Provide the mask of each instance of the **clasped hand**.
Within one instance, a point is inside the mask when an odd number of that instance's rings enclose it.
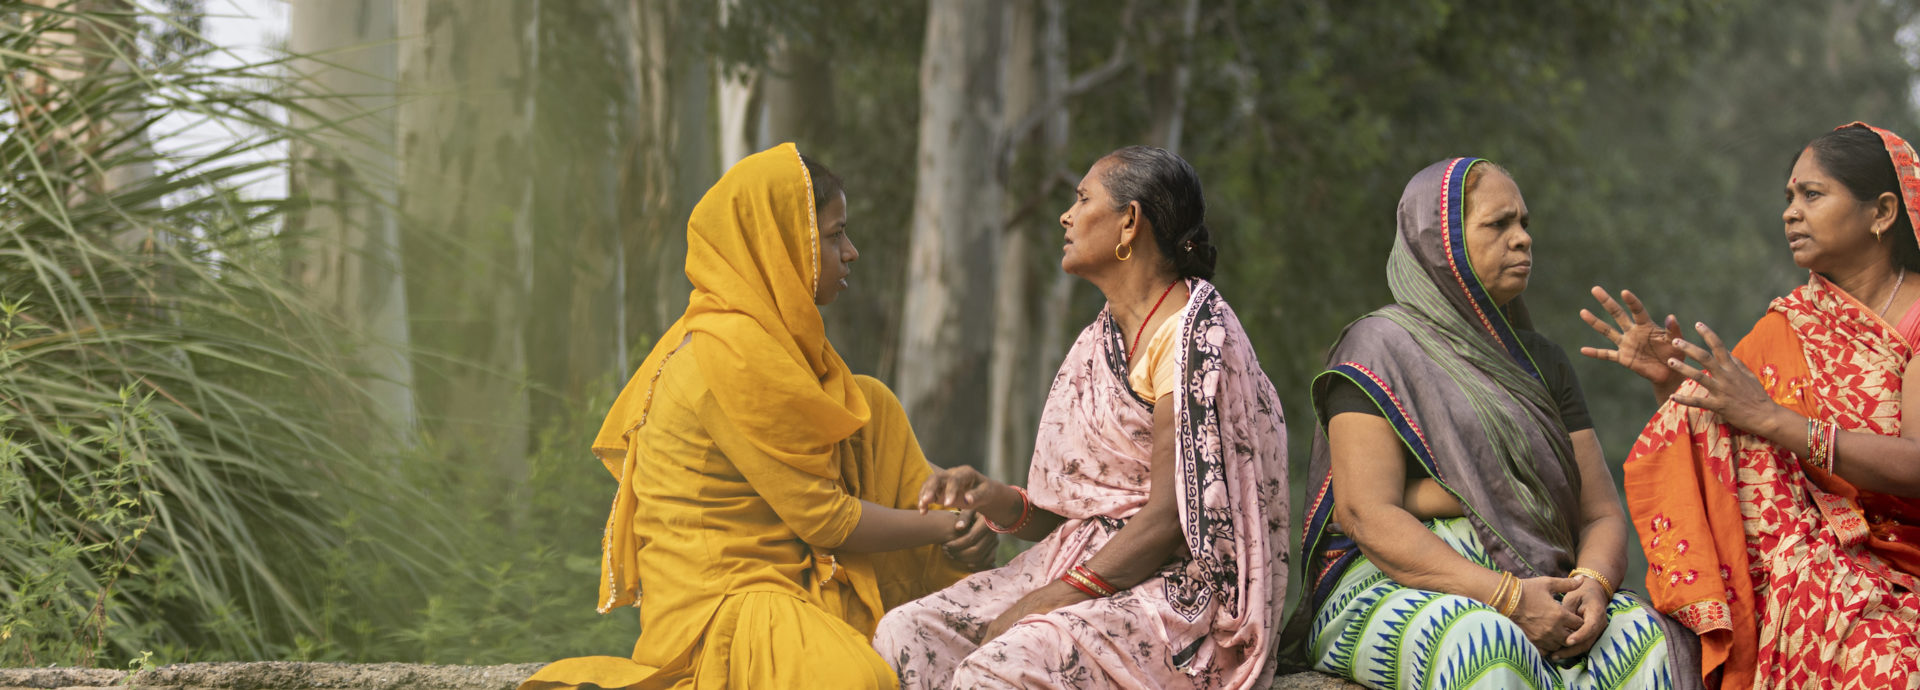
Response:
[[[998,483],[970,467],[963,466],[949,469],[935,469],[922,486],[917,502],[918,511],[924,515],[934,505],[959,511],[961,518],[954,537],[941,546],[948,556],[977,572],[992,567],[998,544],[997,535],[989,529],[983,516],[978,513],[975,494],[987,487],[987,483]]]

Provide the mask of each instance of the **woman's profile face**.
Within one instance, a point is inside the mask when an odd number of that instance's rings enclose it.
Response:
[[[1122,224],[1127,218],[1128,208],[1114,209],[1114,202],[1102,180],[1111,161],[1103,158],[1093,165],[1074,190],[1074,202],[1058,219],[1064,231],[1062,270],[1070,274],[1085,276],[1089,270],[1118,260],[1117,256],[1129,256],[1128,250],[1119,248]],[[1145,236],[1137,236],[1135,242],[1141,241]]]
[[[1464,240],[1473,271],[1496,304],[1504,305],[1522,293],[1527,287],[1532,267],[1528,209],[1516,184],[1508,175],[1496,169],[1491,168],[1479,173],[1481,178],[1465,199]]]
[[[1878,243],[1872,232],[1875,220],[1875,206],[1855,198],[1850,190],[1833,178],[1819,161],[1815,152],[1809,148],[1802,152],[1795,164],[1786,188],[1786,206],[1782,216],[1787,243],[1797,266],[1817,272],[1829,272],[1843,261],[1869,253]]]
[[[815,304],[822,306],[832,303],[843,290],[847,289],[851,263],[858,259],[859,253],[847,233],[847,206],[844,194],[840,194],[818,209],[816,220],[819,234],[818,253],[819,278],[816,282]]]

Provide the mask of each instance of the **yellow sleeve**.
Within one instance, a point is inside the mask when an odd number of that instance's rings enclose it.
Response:
[[[862,508],[861,502],[846,491],[838,478],[825,478],[781,462],[771,457],[734,428],[732,421],[723,413],[710,394],[702,400],[700,415],[715,445],[742,475],[757,494],[769,504],[784,524],[809,545],[824,549],[836,548],[844,542],[860,519]]]

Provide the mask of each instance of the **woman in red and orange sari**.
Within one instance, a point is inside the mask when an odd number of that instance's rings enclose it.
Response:
[[[1723,687],[1920,688],[1920,499],[1920,420],[1907,421],[1900,401],[1920,336],[1920,277],[1909,287],[1904,279],[1920,269],[1920,167],[1908,142],[1887,131],[1854,122],[1812,141],[1795,159],[1786,188],[1785,235],[1796,264],[1812,272],[1807,284],[1773,301],[1767,313],[1730,353],[1710,327],[1696,323],[1701,344],[1681,340],[1676,319],[1656,326],[1636,298],[1622,292],[1623,309],[1600,287],[1593,291],[1620,327],[1610,326],[1589,312],[1582,314],[1616,349],[1583,348],[1583,354],[1621,364],[1647,378],[1664,401],[1625,463],[1625,494],[1649,562],[1647,588],[1657,607],[1701,634],[1704,672]]]

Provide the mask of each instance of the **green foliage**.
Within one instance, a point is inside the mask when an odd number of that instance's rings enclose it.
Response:
[[[417,582],[409,569],[392,567],[382,536],[367,533],[361,517],[351,514],[337,529],[349,538],[326,555],[325,600],[320,609],[322,634],[292,655],[297,659],[479,664],[532,662],[590,654],[624,655],[639,634],[637,610],[617,610],[603,616],[594,611],[600,570],[598,541],[615,485],[587,449],[612,398],[603,396],[575,402],[546,430],[530,460],[528,481],[505,497],[485,491],[489,485],[473,481],[468,469],[435,462],[437,454],[426,448],[407,465],[409,484],[437,488],[434,500],[399,518],[448,530],[448,558],[437,562],[430,578]]]
[[[709,160],[710,131],[690,121],[673,157],[650,157],[642,120],[663,115],[635,99],[636,69],[617,3],[543,3],[538,11],[531,206],[531,316],[526,329],[537,435],[525,481],[500,494],[502,468],[449,465],[445,440],[426,439],[399,458],[381,457],[345,356],[355,344],[278,275],[289,241],[277,228],[304,200],[240,195],[243,180],[288,163],[278,145],[309,137],[280,118],[311,96],[276,76],[278,63],[208,68],[189,1],[169,0],[134,17],[0,8],[0,54],[8,59],[0,126],[0,610],[0,664],[160,662],[241,658],[497,663],[623,652],[638,633],[633,612],[593,613],[599,538],[612,486],[585,449],[619,381],[597,381],[611,352],[679,309],[679,295],[649,295],[656,267],[677,267],[670,237],[638,250],[617,240],[644,226],[670,234],[710,175],[687,172],[640,196],[653,164]],[[1655,307],[1738,334],[1772,296],[1804,279],[1779,247],[1776,196],[1787,161],[1804,140],[1855,118],[1919,136],[1910,99],[1914,67],[1894,36],[1916,18],[1913,0],[1769,6],[1750,0],[1658,0],[1651,3],[1223,0],[1202,2],[1196,41],[1172,35],[1181,3],[1067,1],[1068,65],[1084,75],[1122,48],[1126,69],[1072,97],[1068,171],[1039,170],[1024,152],[1012,160],[1013,235],[1034,242],[1030,284],[1032,308],[1057,270],[1057,214],[1067,194],[1044,186],[1151,132],[1178,64],[1190,68],[1182,152],[1203,174],[1222,259],[1219,276],[1292,414],[1294,455],[1305,455],[1312,422],[1305,386],[1343,324],[1388,300],[1383,270],[1401,186],[1416,170],[1445,155],[1486,155],[1514,171],[1531,207],[1539,266],[1528,299],[1537,327],[1569,348],[1598,341],[1576,317],[1590,284],[1634,288]],[[741,0],[723,25],[712,2],[673,3],[669,79],[711,83],[710,65],[817,71],[824,102],[807,117],[798,142],[845,177],[866,278],[826,314],[839,351],[861,372],[894,371],[898,287],[909,279],[906,231],[912,211],[924,3]],[[1643,385],[1625,373],[1576,358],[1603,441],[1617,461],[1651,410]],[[221,146],[163,159],[164,114],[219,121],[238,134]],[[71,30],[70,18],[103,28],[110,39],[74,48],[93,65],[76,78],[53,74],[46,38]],[[1100,305],[1084,285],[1066,322],[1036,328],[1077,329]],[[671,118],[711,118],[706,102],[675,103]]]
[[[113,662],[152,650],[163,659],[273,658],[318,630],[312,584],[324,565],[318,557],[337,543],[338,501],[362,490],[396,493],[378,463],[337,430],[367,427],[330,325],[282,283],[271,228],[298,200],[246,198],[235,189],[274,161],[275,147],[303,135],[276,119],[277,112],[302,108],[295,89],[275,89],[273,64],[216,69],[188,57],[146,65],[134,58],[143,20],[157,18],[76,4],[49,10],[7,10],[11,30],[0,34],[0,49],[9,59],[0,126],[0,410],[0,601],[8,601],[0,630],[0,664]],[[192,114],[240,133],[234,140],[184,157],[160,157],[169,133],[158,125],[168,113]],[[381,546],[395,563],[408,563],[397,539]]]

